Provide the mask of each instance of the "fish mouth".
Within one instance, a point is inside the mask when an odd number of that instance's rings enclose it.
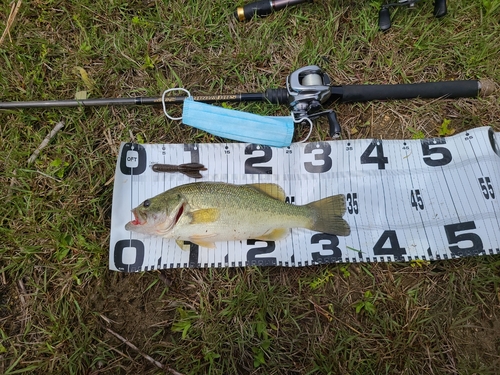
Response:
[[[134,220],[130,221],[126,226],[127,227],[126,230],[129,227],[134,227],[144,225],[147,221],[147,220],[142,218],[134,208],[132,211],[132,212],[134,216]]]

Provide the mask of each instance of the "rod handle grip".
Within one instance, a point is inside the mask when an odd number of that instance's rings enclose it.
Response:
[[[389,85],[353,85],[343,86],[342,94],[340,102],[362,102],[376,100],[392,100],[421,98],[469,98],[487,95],[491,94],[491,89],[487,89],[485,83],[492,82],[487,80],[483,81],[471,80],[462,80],[458,81],[453,81]]]
[[[273,12],[273,6],[271,0],[263,0],[261,1],[257,1],[237,8],[234,14],[236,18],[240,21],[250,20],[256,15],[261,17],[269,15]]]

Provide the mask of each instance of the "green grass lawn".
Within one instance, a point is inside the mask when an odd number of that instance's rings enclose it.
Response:
[[[120,142],[177,143],[221,142],[218,138],[166,119],[160,108],[146,107],[0,110],[0,238],[0,374],[389,374],[496,374],[500,365],[500,259],[497,255],[420,264],[344,264],[298,268],[177,269],[136,274],[108,272],[108,247],[114,170]],[[4,1],[0,6],[0,33],[8,29],[0,46],[0,101],[71,99],[82,90],[89,97],[159,96],[165,88],[183,87],[198,95],[263,91],[284,86],[287,75],[304,65],[320,65],[336,85],[405,83],[465,79],[491,79],[500,84],[500,2],[496,0],[448,0],[448,16],[438,20],[432,16],[433,1],[420,1],[415,8],[393,11],[393,27],[385,33],[378,31],[378,1],[325,0],[300,5],[242,24],[233,18],[234,9],[247,2],[223,0],[98,0],[90,1],[24,0],[10,25],[11,3]],[[342,139],[436,137],[446,123],[450,133],[487,125],[500,132],[500,96],[498,91],[487,98],[332,104],[343,127]],[[268,115],[287,115],[289,108],[263,103],[240,103],[230,107]],[[60,120],[64,126],[31,164],[30,156]],[[329,140],[327,122],[322,118],[312,133],[311,140]],[[302,139],[308,128],[298,127],[294,140]]]

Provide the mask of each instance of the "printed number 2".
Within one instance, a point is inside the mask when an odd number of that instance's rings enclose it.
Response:
[[[411,205],[418,211],[419,209],[422,210],[424,209],[424,206],[422,198],[420,194],[420,190],[418,189],[414,189],[416,190],[411,190]]]
[[[251,155],[255,152],[263,152],[264,155],[260,156],[252,157],[248,158],[245,162],[245,174],[272,174],[272,166],[256,166],[255,164],[265,163],[270,161],[273,155],[272,150],[269,146],[261,146],[253,144],[249,144],[245,149],[245,155]]]
[[[478,178],[479,183],[481,187],[483,194],[486,199],[495,199],[495,196],[493,188],[491,181],[489,177],[480,177],[482,178]]]

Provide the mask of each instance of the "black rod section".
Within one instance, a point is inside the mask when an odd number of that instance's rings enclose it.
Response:
[[[361,102],[377,100],[392,100],[421,98],[451,98],[476,97],[490,94],[489,90],[493,90],[490,85],[486,80],[484,85],[481,81],[473,80],[455,81],[407,84],[385,85],[357,85],[343,86],[342,95],[340,99],[341,102]]]

